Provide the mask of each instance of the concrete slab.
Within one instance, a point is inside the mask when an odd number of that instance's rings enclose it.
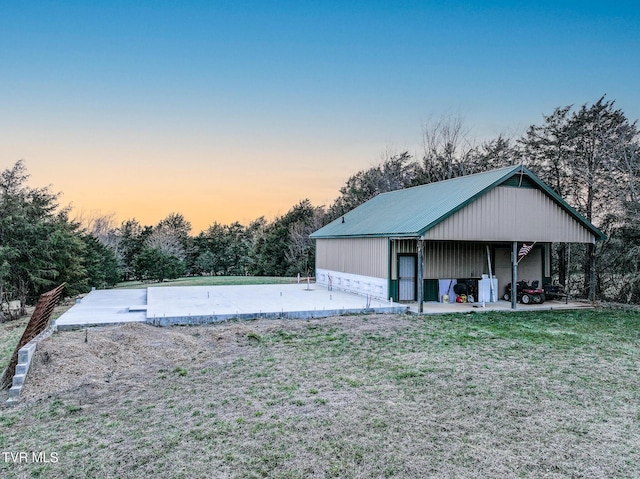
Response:
[[[83,299],[58,318],[54,323],[55,327],[60,330],[69,329],[75,329],[81,327],[132,322],[143,322],[147,320],[145,311],[136,309],[146,305],[147,289],[132,289],[130,290],[95,290],[86,295]]]
[[[151,287],[144,289],[120,290],[94,290],[54,322],[57,329],[74,329],[82,327],[132,322],[146,322],[160,326],[179,324],[199,324],[234,319],[314,318],[367,312],[384,313],[399,313],[409,310],[417,314],[417,303],[402,304],[372,299],[367,303],[367,297],[335,290],[330,291],[319,285],[294,284],[287,285],[186,286]],[[511,302],[500,301],[496,303],[486,303],[484,307],[478,303],[424,303],[424,314],[436,314],[490,311],[511,311]],[[540,305],[518,305],[517,311],[590,308],[590,303],[555,301],[548,301]]]
[[[98,290],[90,293],[54,322],[58,330],[135,321],[144,321],[161,326],[176,324],[195,324],[221,321],[234,318],[242,319],[265,318],[308,318],[367,312],[386,313],[399,313],[407,310],[407,305],[371,299],[368,304],[366,297],[340,291],[327,291],[326,287],[302,284],[287,285],[260,285],[173,287],[152,287],[134,290]]]
[[[175,287],[149,288],[147,316],[149,322],[156,325],[187,324],[220,321],[235,318],[242,319],[265,318],[303,318],[322,317],[368,311],[373,312],[402,312],[406,310],[406,306],[386,301],[372,300],[367,305],[367,298],[359,295],[338,291],[330,291],[318,285],[295,284],[293,285],[280,285]]]

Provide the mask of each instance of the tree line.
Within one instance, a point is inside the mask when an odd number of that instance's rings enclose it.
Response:
[[[59,195],[47,188],[33,188],[28,185],[29,176],[22,160],[0,174],[0,321],[24,315],[26,306],[34,302],[41,293],[62,282],[67,282],[67,294],[71,296],[89,291],[92,287],[108,288],[122,281],[135,280],[160,282],[186,275],[244,275],[275,276],[312,275],[315,264],[315,249],[308,235],[323,225],[324,208],[313,206],[309,200],[301,201],[286,213],[270,222],[262,217],[245,226],[237,222],[226,224],[214,223],[196,236],[191,235],[191,224],[182,214],[172,213],[155,225],[144,225],[133,218],[116,225],[113,214],[84,218],[70,218],[70,208],[61,208],[58,202]],[[17,311],[10,308],[11,301],[20,301],[20,307]]]
[[[640,303],[640,140],[636,121],[630,121],[614,102],[603,97],[591,105],[559,107],[516,139],[502,135],[490,140],[475,143],[460,118],[452,117],[429,122],[423,129],[422,150],[414,156],[407,151],[385,154],[378,164],[358,172],[348,178],[331,205],[315,206],[307,199],[300,201],[285,214],[268,222],[263,216],[246,225],[214,223],[196,236],[192,235],[190,222],[178,213],[172,213],[155,225],[143,225],[133,218],[117,225],[110,215],[80,220],[70,218],[70,209],[58,207],[58,196],[46,188],[32,188],[27,185],[28,175],[21,160],[0,175],[0,295],[4,302],[18,298],[23,306],[55,283],[66,281],[71,294],[82,292],[92,287],[109,287],[122,280],[162,281],[185,275],[261,275],[265,276],[312,275],[315,263],[315,247],[308,234],[378,194],[511,165],[525,164],[579,212],[607,235],[607,240],[593,245],[553,244],[553,278],[585,297],[591,289],[601,299],[630,303]]]

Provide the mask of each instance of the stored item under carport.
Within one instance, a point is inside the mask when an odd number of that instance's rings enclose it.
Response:
[[[530,286],[526,280],[518,281],[516,291],[518,301],[524,304],[542,304],[546,299],[544,288],[538,288],[538,281],[533,281]],[[503,296],[503,300],[510,301],[512,297],[512,290],[511,283],[508,283],[505,288],[505,292]]]

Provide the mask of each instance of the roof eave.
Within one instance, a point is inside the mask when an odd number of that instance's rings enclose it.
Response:
[[[389,237],[398,238],[414,238],[420,236],[417,232],[407,233],[393,233],[386,233],[364,234],[338,235],[340,234],[326,235],[319,235],[311,234],[310,237],[312,239],[337,239],[341,238],[345,239],[352,238],[391,238]]]

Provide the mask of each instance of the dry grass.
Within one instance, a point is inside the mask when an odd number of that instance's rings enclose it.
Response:
[[[84,331],[58,333],[43,343],[37,352],[22,405],[0,411],[0,448],[4,451],[57,453],[58,463],[0,463],[3,476],[61,478],[210,478],[221,477],[254,478],[376,478],[380,477],[495,478],[522,477],[565,478],[640,477],[640,419],[639,414],[640,312],[609,310],[601,312],[526,313],[428,317],[404,316],[355,316],[306,321],[259,321],[161,329],[139,324],[89,330],[86,343]]]
[[[35,306],[29,306],[27,309],[27,315],[16,320],[0,323],[0,378],[10,361],[12,355],[21,338],[35,308]],[[62,314],[72,307],[74,303],[74,299],[67,299],[55,307],[53,312],[52,319],[58,318]],[[5,394],[0,393],[0,401],[6,400],[6,391]]]
[[[0,323],[0,377],[4,372],[19,341],[30,318],[27,316],[14,320],[3,323]]]

